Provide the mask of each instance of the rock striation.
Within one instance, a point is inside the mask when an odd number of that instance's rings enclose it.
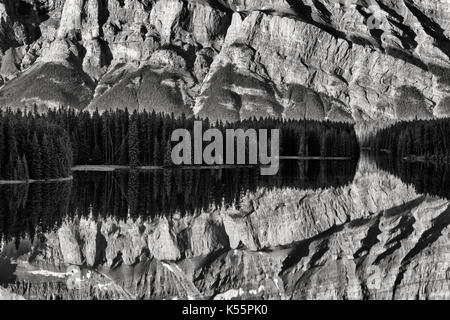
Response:
[[[37,107],[43,111],[50,107],[66,107],[101,111],[127,107],[132,110],[151,110],[199,115],[213,119],[232,120],[263,116],[351,121],[407,119],[450,116],[450,21],[450,6],[447,0],[436,1],[414,0],[397,1],[391,0],[361,2],[350,0],[270,0],[203,1],[183,0],[19,0],[5,0],[0,3],[0,84],[0,107],[24,108]],[[39,85],[29,85],[30,79],[46,79]],[[47,72],[49,68],[59,72]]]

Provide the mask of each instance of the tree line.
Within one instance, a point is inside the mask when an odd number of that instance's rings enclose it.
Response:
[[[45,117],[41,117],[30,113],[25,114],[20,111],[15,112],[7,111],[6,112],[0,111],[0,180],[27,180],[31,179],[40,180],[44,178],[57,178],[70,176],[72,164],[72,148],[69,137],[64,129],[59,126],[48,121]]]
[[[385,151],[390,153],[395,156],[404,157],[418,156],[428,158],[450,160],[450,119],[438,119],[434,120],[428,120],[402,121],[383,129],[378,132],[372,142],[371,147],[377,151]]]
[[[74,163],[78,165],[85,165],[89,164],[102,165],[112,164],[116,165],[145,166],[162,166],[171,164],[170,156],[172,147],[171,136],[173,130],[181,128],[187,129],[192,134],[195,121],[203,121],[203,131],[213,127],[217,128],[224,134],[226,129],[272,129],[280,129],[281,149],[279,154],[286,155],[336,157],[334,156],[355,157],[360,152],[353,124],[314,121],[308,120],[284,120],[272,118],[252,119],[230,123],[219,121],[212,123],[207,119],[201,119],[194,117],[186,118],[183,114],[180,118],[170,114],[143,111],[139,113],[135,112],[131,114],[126,110],[106,111],[101,114],[96,111],[91,114],[87,112],[78,112],[71,110],[49,111],[47,116],[51,122],[59,125],[68,131],[72,143]]]
[[[101,114],[97,111],[93,112],[58,109],[42,114],[35,112],[12,111],[0,112],[0,179],[7,180],[45,179],[69,176],[72,165],[120,165],[133,167],[146,166],[171,166],[171,151],[174,144],[171,140],[173,130],[183,128],[193,133],[194,122],[201,120],[194,117],[187,118],[183,115],[176,118],[173,113],[169,114],[143,111],[130,114],[127,110],[107,111]],[[217,128],[225,135],[227,129],[269,129],[280,129],[280,154],[290,156],[357,157],[359,148],[353,124],[314,121],[308,120],[286,120],[270,118],[260,119],[255,118],[231,123],[219,121],[211,124],[208,119],[202,120],[204,131],[213,127]]]

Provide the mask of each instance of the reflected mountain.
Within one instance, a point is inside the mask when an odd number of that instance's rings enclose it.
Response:
[[[406,161],[386,155],[377,155],[371,154],[370,156],[377,165],[378,168],[387,172],[401,179],[404,183],[413,185],[417,193],[443,198],[450,200],[450,167],[448,164],[435,162],[416,162]]]
[[[362,156],[355,174],[355,164],[343,162],[284,162],[277,177],[261,177],[257,168],[178,170],[161,170],[134,174],[124,171],[109,173],[77,173],[72,183],[19,186],[1,186],[12,190],[3,192],[2,233],[13,241],[3,241],[0,253],[0,283],[9,293],[32,299],[215,299],[229,298],[246,299],[404,299],[412,296],[421,299],[450,299],[448,290],[450,201],[417,193],[412,184],[406,184],[399,178],[380,168],[387,159]],[[34,240],[25,237],[18,250],[16,237],[34,232]],[[434,181],[428,182],[422,185],[431,195]],[[37,187],[41,188],[40,195],[33,198]],[[39,232],[51,229],[56,232]]]
[[[275,176],[261,176],[259,167],[248,167],[213,169],[178,169],[132,172],[127,171],[75,173],[73,181],[56,183],[36,183],[28,185],[0,185],[1,200],[0,221],[0,236],[9,240],[13,238],[17,241],[27,235],[33,237],[36,232],[44,233],[58,227],[65,218],[84,217],[113,217],[119,220],[142,217],[170,216],[176,213],[182,215],[193,215],[202,210],[234,206],[239,205],[239,199],[247,193],[263,188],[267,190],[289,188],[305,190],[312,190],[343,186],[351,183],[355,175],[357,164],[353,161],[306,161],[282,160],[279,173]]]

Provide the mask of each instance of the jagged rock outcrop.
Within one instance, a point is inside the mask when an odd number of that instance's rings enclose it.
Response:
[[[296,257],[292,266],[287,265],[283,275],[284,282],[290,284],[286,289],[288,296],[295,299],[411,299],[448,299],[448,293],[442,289],[448,278],[446,274],[447,266],[441,254],[445,256],[448,221],[448,201],[426,198],[418,198],[402,206],[392,208],[371,219],[350,223],[329,234],[300,245],[297,249],[303,255]]]
[[[0,107],[37,107],[42,110],[52,107],[69,107],[99,111],[127,107],[132,110],[152,110],[199,115],[213,119],[232,120],[257,116],[321,119],[348,121],[442,117],[450,115],[450,38],[448,30],[450,18],[448,1],[408,0],[401,2],[391,0],[373,1],[363,4],[351,0],[289,1],[285,0],[217,1],[170,0],[139,1],[135,0],[61,0],[17,1],[5,0],[0,5],[0,38],[1,81],[6,83],[0,90]],[[69,70],[54,78],[40,70],[50,63]],[[37,79],[48,78],[52,80],[29,88],[30,76]],[[13,89],[27,87],[26,95]],[[129,77],[137,78],[136,71],[142,79],[130,82]],[[141,92],[159,92],[140,97]],[[82,92],[82,98],[74,97],[74,92]]]
[[[280,253],[252,252],[248,251],[232,250],[214,260],[210,265],[205,265],[196,275],[194,283],[206,297],[213,297],[217,300],[246,299],[280,299],[284,298],[284,289],[282,285],[282,281],[279,275],[279,270],[281,269],[284,256]],[[211,286],[212,282],[216,285]]]
[[[202,299],[203,295],[199,291],[190,278],[178,265],[172,262],[162,262],[156,259],[145,259],[133,266],[122,266],[112,272],[104,271],[109,273],[112,279],[134,297],[141,299],[160,299],[169,300],[182,299],[187,300],[198,299]]]

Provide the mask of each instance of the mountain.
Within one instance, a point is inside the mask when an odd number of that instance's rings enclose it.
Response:
[[[402,0],[198,0],[0,0],[0,7],[0,94],[0,107],[27,108],[69,107],[78,109],[99,110],[126,108],[130,110],[152,110],[191,114],[214,119],[233,120],[251,117],[267,116],[348,121],[407,119],[450,116],[450,1]]]

